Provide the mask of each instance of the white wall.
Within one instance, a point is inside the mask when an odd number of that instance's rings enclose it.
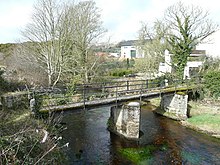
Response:
[[[196,47],[198,51],[199,50],[206,50],[207,57],[208,56],[209,56],[217,58],[217,57],[220,58],[220,30],[214,33],[210,36],[207,39],[211,40],[207,42],[209,43],[200,44]]]
[[[143,55],[143,51],[142,51],[134,46],[122,46],[121,49],[121,57],[124,58],[131,58],[131,50],[135,50],[136,52],[136,58],[143,58],[144,56]]]
[[[158,75],[161,76],[165,74],[163,73],[167,73],[167,69],[165,65],[166,64],[161,62],[159,65],[159,71]]]
[[[171,73],[172,69],[171,64],[171,54],[169,54],[169,51],[165,50],[165,54],[164,52],[165,58],[165,62],[163,63],[161,62],[159,66],[159,76],[161,76],[165,73]],[[185,78],[190,78],[190,74],[189,72],[190,68],[197,68],[203,65],[203,62],[201,61],[188,61],[186,67],[185,65],[184,74],[183,76],[185,80]]]
[[[134,46],[122,46],[121,49],[121,57],[124,58],[131,58],[131,50],[136,50]]]
[[[163,75],[165,73],[171,73],[172,69],[171,64],[171,53],[170,55],[168,50],[165,50],[165,54],[164,52],[165,57],[165,61],[163,64],[162,61],[159,65],[159,76]]]
[[[184,80],[186,78],[190,78],[190,71],[189,73],[190,68],[197,68],[203,65],[203,62],[201,61],[188,61],[187,64],[184,69]]]

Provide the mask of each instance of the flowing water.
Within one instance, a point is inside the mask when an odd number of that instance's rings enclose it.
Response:
[[[103,107],[94,109],[84,112],[75,112],[73,113],[69,112],[65,114],[63,120],[66,124],[67,128],[62,134],[65,142],[69,142],[69,146],[67,150],[67,154],[69,158],[69,164],[74,165],[82,164],[83,165],[96,165],[100,164],[107,165],[122,165],[137,164],[132,160],[122,154],[123,149],[130,148],[138,149],[142,148],[146,148],[153,145],[155,149],[150,152],[150,159],[148,156],[148,160],[142,160],[139,164],[144,164],[167,165],[171,164],[196,165],[220,165],[220,140],[213,138],[207,136],[186,128],[182,126],[177,122],[155,114],[152,111],[152,106],[148,106],[142,109],[141,114],[141,137],[139,141],[130,141],[113,134],[107,130],[107,122],[110,115],[110,106],[108,107]]]

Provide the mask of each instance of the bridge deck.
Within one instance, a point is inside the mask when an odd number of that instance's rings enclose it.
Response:
[[[84,102],[74,103],[64,105],[60,105],[45,107],[44,108],[40,110],[40,112],[57,111],[69,110],[74,109],[81,109],[87,107],[103,105],[112,104],[110,103],[120,102],[137,99],[142,98],[151,98],[160,96],[161,94],[168,93],[173,93],[179,90],[179,91],[184,90],[182,91],[189,90],[189,88],[184,88],[182,87],[177,89],[171,88],[164,88],[159,90],[151,91],[147,91],[139,94],[129,95],[117,96],[119,97],[101,99],[89,101]]]

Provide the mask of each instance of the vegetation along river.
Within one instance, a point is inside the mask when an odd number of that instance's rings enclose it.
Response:
[[[152,107],[151,105],[143,107],[141,113],[141,137],[139,141],[129,141],[111,133],[107,129],[107,122],[110,115],[110,106],[93,109],[83,112],[67,112],[64,116],[62,121],[66,123],[67,129],[63,131],[62,135],[65,141],[70,143],[67,152],[69,159],[69,164],[73,165],[77,164],[94,165],[102,164],[117,165],[141,164],[145,165],[149,164],[158,165],[164,164],[168,165],[170,164],[197,165],[207,165],[220,164],[220,140],[213,138],[207,136],[186,128],[182,126],[177,122],[158,115],[152,112]]]

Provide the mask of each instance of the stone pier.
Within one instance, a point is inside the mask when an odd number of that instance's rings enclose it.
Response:
[[[125,104],[123,105],[118,107],[116,106],[111,107],[111,114],[108,125],[109,126],[109,130],[117,134],[129,139],[138,139],[139,137],[140,119],[140,103],[136,102],[131,102],[127,104]]]
[[[187,105],[188,103],[188,95],[181,92],[180,94],[176,93],[174,94],[170,94],[164,95],[162,96],[160,105],[160,109],[156,111],[156,112],[161,114],[167,117],[177,120],[186,120],[188,115]]]

